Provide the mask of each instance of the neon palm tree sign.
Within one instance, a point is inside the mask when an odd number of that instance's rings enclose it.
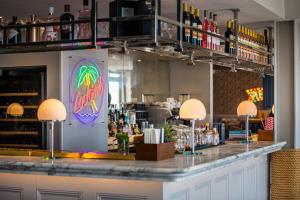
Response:
[[[82,59],[77,63],[73,69],[71,76],[70,87],[70,92],[71,108],[73,114],[77,120],[84,124],[91,124],[95,122],[99,118],[101,109],[103,102],[104,92],[105,86],[103,74],[103,67],[101,67],[94,61],[90,59]]]

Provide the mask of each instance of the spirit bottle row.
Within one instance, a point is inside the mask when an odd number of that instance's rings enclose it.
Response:
[[[29,19],[24,19],[18,20],[17,16],[13,16],[11,22],[6,22],[3,17],[0,17],[0,44],[14,44],[30,42],[49,41],[64,40],[85,39],[89,39],[91,36],[91,28],[90,23],[81,23],[77,25],[71,24],[66,24],[58,26],[43,26],[23,28],[15,27],[10,27],[8,26],[5,31],[4,27],[8,25],[26,25],[43,23],[60,22],[72,22],[76,19],[71,13],[71,8],[69,4],[65,4],[64,7],[64,13],[58,18],[54,16],[54,7],[49,7],[49,11],[47,19],[37,19],[37,15],[32,14]],[[90,19],[91,13],[89,7],[89,0],[83,0],[83,9],[78,12],[77,19],[80,20],[86,20]]]
[[[187,42],[200,47],[209,49],[214,50],[221,51],[221,43],[220,38],[211,35],[206,33],[211,33],[216,35],[220,35],[220,34],[217,22],[217,15],[207,11],[208,10],[204,10],[204,16],[202,20],[201,17],[201,12],[199,8],[195,8],[192,4],[189,8],[187,2],[184,2],[182,6],[183,16],[182,14],[183,18],[182,20],[185,25],[193,27],[195,29],[192,29],[188,27],[184,27],[183,30],[183,42]],[[203,32],[200,31],[205,31]]]
[[[238,51],[236,50],[235,43],[234,44],[235,40],[234,32],[236,25],[235,27],[235,22],[232,20],[228,20],[227,23],[227,28],[225,34],[226,41],[225,42],[225,51],[226,53],[235,54],[242,58],[251,60],[263,63],[264,64],[268,64],[269,60],[269,56],[267,52],[269,51],[269,44],[267,36],[267,34],[261,34],[253,30],[246,27],[242,26],[241,25],[237,26],[238,30],[237,32],[238,36],[238,40],[239,44]]]

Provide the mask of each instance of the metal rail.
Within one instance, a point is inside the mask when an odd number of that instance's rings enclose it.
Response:
[[[228,39],[223,36],[209,32],[204,31],[195,27],[184,24],[182,20],[182,0],[177,0],[177,13],[178,11],[177,21],[161,16],[159,10],[160,0],[154,0],[154,12],[150,15],[143,15],[128,17],[97,18],[97,4],[96,0],[92,0],[91,19],[87,20],[79,20],[71,22],[61,22],[43,23],[20,25],[9,25],[4,27],[4,31],[13,28],[22,28],[43,27],[50,26],[69,25],[85,23],[90,23],[91,27],[91,38],[87,39],[66,40],[54,41],[43,41],[26,43],[10,44],[4,44],[0,45],[0,54],[14,53],[33,52],[59,51],[84,49],[107,48],[122,48],[126,43],[126,48],[139,49],[148,53],[150,48],[152,52],[160,55],[164,55],[174,59],[174,58],[178,57],[186,59],[191,59],[191,55],[193,55],[193,61],[204,61],[211,62],[217,65],[230,67],[234,66],[238,66],[237,69],[248,69],[250,65],[252,70],[261,72],[263,67],[267,73],[268,72],[272,73],[273,68],[271,64],[267,64],[239,57],[238,56],[238,50],[240,45],[272,57],[272,53],[259,48],[255,48],[251,46],[244,44],[238,42],[238,9],[226,9],[233,12],[235,23],[234,39]],[[153,20],[153,28],[152,35],[143,36],[117,37],[113,37],[97,38],[97,23],[106,23],[120,21],[136,21],[138,20]],[[225,42],[233,42],[236,50],[233,55],[226,53],[203,48],[197,46],[189,43],[183,42],[183,30],[184,28],[203,33],[219,39]],[[177,27],[177,39],[170,39],[161,37],[161,23],[166,23],[169,25]],[[102,42],[100,44],[96,42]]]

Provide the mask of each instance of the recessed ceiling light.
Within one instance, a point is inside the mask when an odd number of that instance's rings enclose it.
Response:
[[[142,62],[142,60],[140,59],[138,59],[137,62]]]

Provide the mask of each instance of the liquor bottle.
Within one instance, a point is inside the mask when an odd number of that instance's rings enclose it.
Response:
[[[60,26],[61,40],[74,40],[74,24],[65,24],[67,25],[62,25]],[[70,12],[70,6],[69,4],[65,4],[64,7],[64,13],[65,14],[61,15],[60,20],[62,22],[72,22],[74,21],[74,17]]]
[[[190,6],[190,22],[191,24],[189,25],[195,28],[197,28],[198,27],[196,19],[194,6]],[[195,30],[191,30],[190,43],[196,45],[197,43],[197,31]]]
[[[225,53],[231,53],[231,49],[229,48],[231,48],[231,44],[232,42],[230,41],[232,33],[231,20],[228,20],[227,23],[227,29],[225,33],[225,40],[226,38],[225,45]]]
[[[37,27],[29,27],[31,28],[27,28],[27,35],[26,33],[27,38],[26,41],[29,42],[36,42],[37,40]],[[38,23],[36,21],[36,15],[34,14],[33,13],[30,17],[30,22],[29,20],[28,24],[34,24]]]
[[[235,30],[233,29],[235,29],[235,25],[236,21],[232,20],[234,21],[231,21],[231,26],[232,34],[230,36],[231,41],[235,41],[235,37],[234,34]],[[230,50],[231,54],[236,54],[237,52],[235,51],[237,51],[235,47],[235,42],[230,42]]]
[[[208,33],[212,33],[213,27],[212,16],[212,12],[209,13],[209,18],[208,22],[207,31]],[[212,36],[208,34],[207,35],[207,47],[208,49],[212,49]]]
[[[196,10],[196,16],[197,28],[200,30],[202,30],[202,24],[200,16],[201,12],[200,14],[200,10],[198,7]],[[198,31],[197,38],[197,45],[200,47],[202,47],[202,32]]]
[[[266,28],[264,31],[263,41],[265,49],[267,52],[270,52],[270,41],[268,35],[268,31]],[[268,63],[270,63],[270,59],[271,59],[270,55],[266,55],[265,57],[265,61],[266,65]]]
[[[8,29],[7,33],[7,37],[8,43],[12,44],[16,44],[20,42],[21,38],[21,33],[19,28],[11,28],[9,29]],[[11,25],[15,25],[19,24],[17,22],[17,17],[15,16],[12,17],[12,22],[8,24]]]
[[[212,33],[216,34],[217,35],[218,24],[217,23],[217,14],[213,14],[213,26]],[[219,38],[215,37],[212,37],[212,48],[213,50],[217,50],[218,49],[218,45],[217,42]]]
[[[91,38],[91,27],[90,23],[80,23],[78,26],[79,29],[78,32],[77,38],[80,39],[87,39]],[[83,0],[83,9],[78,12],[78,20],[89,20],[91,16],[91,12],[89,8],[89,0]]]
[[[183,24],[190,26],[191,22],[190,24],[190,15],[188,11],[188,7],[186,2],[184,2],[183,5]],[[191,30],[188,28],[183,28],[183,41],[186,42],[190,42],[190,40]]]
[[[204,10],[204,19],[202,23],[203,32],[204,31],[206,31],[207,33],[208,29],[208,25],[207,14],[207,10]],[[208,34],[204,33],[202,35],[202,44],[203,48],[207,48],[207,35]]]
[[[243,38],[242,33],[242,29],[241,25],[238,25],[238,42],[241,43],[242,43],[242,36]],[[243,49],[242,51],[243,47],[241,46],[239,46],[238,52],[238,56],[241,57],[242,57],[242,53]]]
[[[0,45],[5,43],[6,39],[6,32],[4,30],[5,23],[4,22],[4,18],[2,17],[0,17]]]
[[[46,25],[45,30],[43,34],[43,40],[46,41],[53,41],[57,40],[58,36],[58,27],[54,26],[47,26]],[[49,13],[47,18],[47,22],[50,23],[55,21],[54,16],[54,7],[49,7]]]

